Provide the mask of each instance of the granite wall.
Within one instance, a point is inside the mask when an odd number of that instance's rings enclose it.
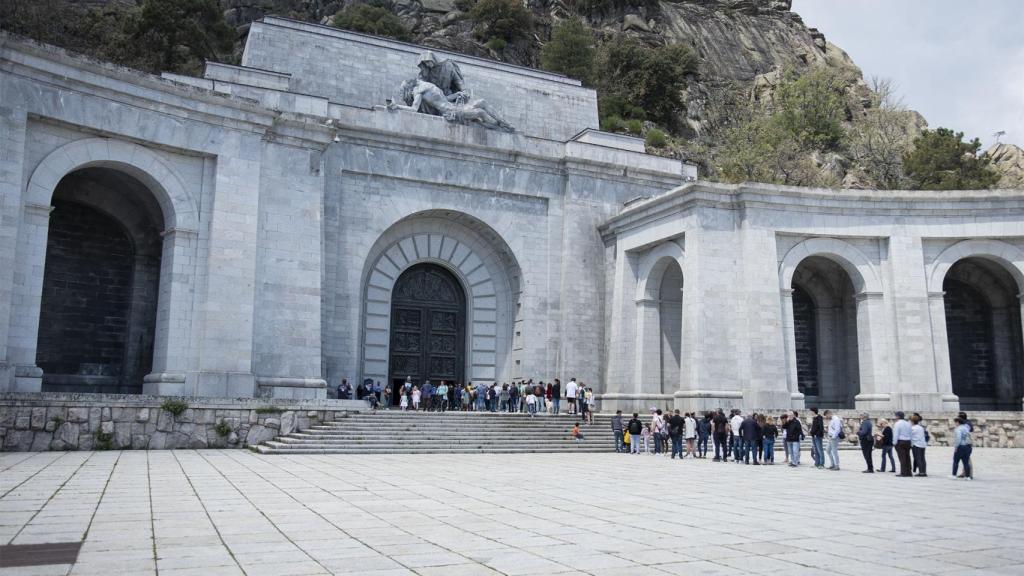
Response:
[[[365,402],[328,400],[288,401],[245,399],[225,399],[103,394],[44,393],[40,394],[0,394],[0,451],[90,450],[106,449],[245,448],[323,422],[345,417],[348,413],[367,408]]]

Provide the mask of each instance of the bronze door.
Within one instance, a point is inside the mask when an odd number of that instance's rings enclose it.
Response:
[[[454,275],[442,267],[434,264],[420,264],[409,268],[398,278],[392,295],[390,354],[389,366],[391,382],[402,381],[409,375],[418,386],[428,379],[437,384],[439,380],[462,382],[465,360],[465,297],[462,287]]]

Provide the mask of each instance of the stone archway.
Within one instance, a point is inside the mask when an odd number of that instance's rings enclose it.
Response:
[[[64,178],[77,171],[99,170],[136,183],[132,193],[145,194],[156,208],[152,219],[156,230],[155,250],[159,255],[159,282],[155,333],[153,337],[152,372],[144,380],[155,384],[150,393],[183,393],[191,312],[190,294],[195,281],[192,266],[182,266],[181,261],[194,259],[198,243],[198,204],[156,152],[138,145],[104,138],[86,138],[62,146],[45,157],[33,171],[24,196],[22,225],[18,231],[20,249],[17,254],[15,266],[23,281],[15,284],[14,299],[23,303],[12,311],[8,356],[14,366],[14,391],[40,391],[42,384],[43,370],[36,365],[45,265],[45,251],[30,248],[46,245],[55,194]],[[133,222],[123,222],[131,233]],[[117,209],[108,203],[106,213]],[[160,387],[161,382],[168,384],[169,388]]]
[[[431,211],[408,216],[393,225],[372,246],[364,274],[362,314],[360,378],[391,382],[392,308],[396,283],[405,271],[420,264],[432,264],[442,268],[452,275],[465,290],[465,338],[462,373],[465,380],[490,382],[510,379],[513,363],[517,361],[512,345],[520,296],[520,273],[518,263],[510,248],[496,232],[484,223],[466,214],[453,211]]]
[[[789,250],[780,264],[779,271],[784,343],[786,352],[789,389],[794,403],[799,407],[807,400],[801,391],[797,337],[794,292],[796,288],[802,289],[812,300],[813,314],[803,318],[804,323],[812,319],[815,323],[815,342],[804,347],[805,353],[817,354],[816,367],[819,381],[833,382],[834,397],[823,399],[834,405],[846,407],[853,401],[859,409],[888,407],[891,397],[884,379],[889,360],[885,333],[882,285],[875,265],[852,244],[836,238],[812,238],[801,242]],[[849,358],[841,374],[822,374],[822,367],[832,370],[836,365],[834,361],[838,357]],[[820,356],[823,349],[837,355],[825,362]],[[821,302],[826,299],[840,304],[823,308]],[[823,398],[811,397],[815,403]]]
[[[990,239],[972,239],[958,242],[942,251],[928,268],[929,306],[932,330],[936,380],[946,409],[970,408],[977,409],[1020,410],[1024,399],[1024,331],[1021,325],[1024,287],[1024,250],[1006,242]]]
[[[672,240],[658,245],[643,255],[639,263],[636,299],[637,324],[636,339],[636,386],[630,398],[637,402],[653,402],[665,408],[671,407],[675,393],[680,390],[684,371],[683,354],[684,338],[682,324],[684,279],[683,274],[684,251],[680,245]]]

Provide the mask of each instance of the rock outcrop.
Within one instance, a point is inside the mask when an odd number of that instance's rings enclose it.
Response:
[[[1002,176],[997,186],[1001,188],[1013,188],[1017,189],[1024,188],[1024,149],[1013,144],[999,143],[990,147],[985,153],[991,160],[991,166]]]

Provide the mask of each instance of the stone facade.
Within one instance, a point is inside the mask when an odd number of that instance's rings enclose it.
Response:
[[[598,390],[604,408],[753,406],[774,409],[805,406],[936,411],[1021,408],[1022,366],[1019,294],[1024,283],[1024,197],[1019,191],[919,192],[809,190],[760,185],[726,186],[695,182],[694,167],[645,153],[642,140],[598,131],[595,92],[566,77],[455,54],[436,54],[457,61],[471,89],[518,129],[512,134],[385,107],[400,82],[415,75],[420,47],[271,16],[252,25],[241,66],[209,63],[202,78],[146,75],[0,34],[0,392],[120,392],[211,398],[323,399],[342,379],[393,382],[397,314],[391,293],[402,274],[416,265],[443,267],[463,288],[457,373],[477,382],[576,377]],[[88,257],[101,244],[132,247],[118,265],[106,256]],[[90,237],[74,236],[91,213]]]
[[[345,417],[349,412],[367,409],[365,403],[356,401],[304,401],[218,400],[137,395],[44,393],[40,394],[0,394],[0,448],[4,451],[25,451],[113,449],[232,448],[246,448],[291,432],[309,429],[310,425]]]

